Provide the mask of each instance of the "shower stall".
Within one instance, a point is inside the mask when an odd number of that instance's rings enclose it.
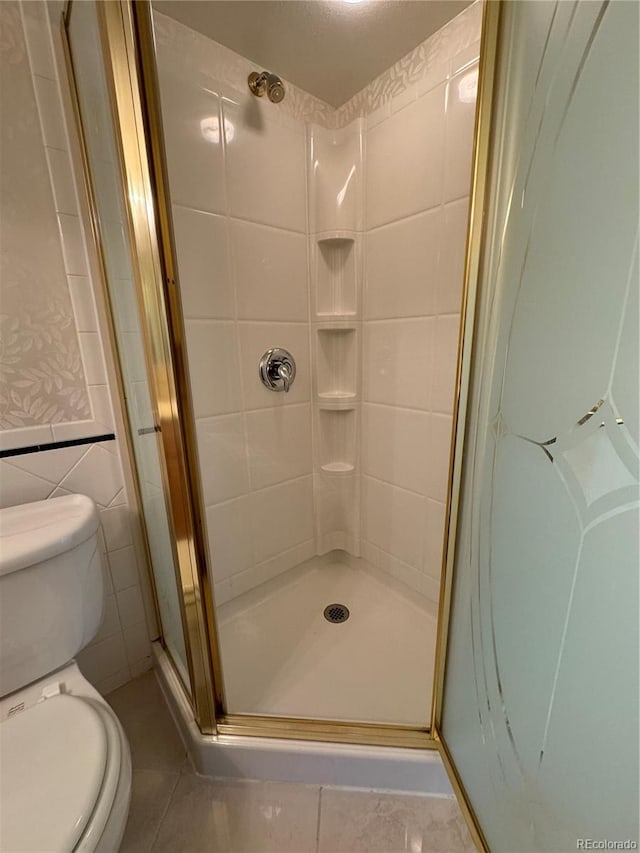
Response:
[[[578,600],[564,565],[581,566],[595,506],[622,524],[616,535],[633,559],[632,519],[637,519],[637,425],[631,414],[638,384],[611,376],[597,392],[572,378],[576,363],[561,346],[570,317],[580,313],[568,282],[592,274],[556,249],[564,280],[544,272],[552,319],[534,309],[541,284],[527,290],[528,265],[554,252],[553,235],[568,226],[568,213],[550,205],[545,179],[590,99],[603,96],[589,74],[619,36],[631,42],[616,54],[620,77],[634,67],[633,4],[434,3],[427,24],[419,17],[430,4],[121,2],[67,4],[64,27],[98,248],[102,263],[161,630],[158,661],[174,691],[174,703],[197,724],[197,736],[275,738],[421,750],[438,748],[473,823],[476,842],[489,848],[479,824],[508,849],[554,849],[559,836],[527,835],[548,823],[530,790],[547,748],[573,761],[570,740],[547,744],[557,688],[571,676],[560,668]],[[380,68],[358,53],[357,88],[305,72],[305,16],[326,7],[334,9],[338,35],[378,24],[400,51]],[[635,369],[629,270],[616,269],[620,284],[603,311],[602,333]],[[609,259],[614,232],[622,265],[633,259],[632,211],[619,218],[602,188],[606,217],[573,225]],[[542,522],[522,498],[530,489],[537,506],[577,512],[584,526],[579,544],[566,543],[557,520]],[[481,782],[486,770],[494,791],[523,794],[500,829]],[[589,185],[595,148],[567,169],[567,195]],[[533,662],[540,624],[525,598],[550,609],[549,647]],[[506,385],[519,410],[545,422],[537,427],[507,424]],[[629,170],[635,130],[620,134],[616,168]],[[552,423],[543,384],[555,402],[571,387],[563,424]],[[298,44],[298,68],[288,52],[268,51],[278,32]],[[634,574],[622,559],[620,586],[631,601]],[[538,466],[552,460],[556,485],[536,481]],[[570,338],[573,354],[598,335],[583,317],[589,334]],[[509,443],[509,479],[492,444]],[[540,729],[541,754],[518,751]],[[554,584],[559,576],[557,613],[543,592]],[[522,518],[541,524],[534,548]],[[539,354],[542,339],[554,348],[555,363]],[[626,708],[638,701],[616,680]],[[526,585],[543,570],[546,587]],[[613,130],[622,123],[623,107],[608,123]],[[242,6],[243,27],[232,27]],[[333,55],[325,32],[328,69]]]

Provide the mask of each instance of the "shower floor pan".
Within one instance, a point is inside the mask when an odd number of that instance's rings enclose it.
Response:
[[[335,553],[308,561],[218,608],[218,625],[227,709],[231,713],[248,713],[318,719],[425,726],[430,714],[436,634],[436,607],[388,575],[346,555],[337,558]],[[329,622],[323,612],[330,605],[344,605],[350,613],[346,621]]]

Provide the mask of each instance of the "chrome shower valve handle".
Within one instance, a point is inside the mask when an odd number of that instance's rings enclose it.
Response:
[[[269,390],[288,393],[295,379],[296,373],[296,366],[293,356],[287,350],[280,348],[273,348],[266,351],[261,358],[259,366],[259,375],[262,382]]]

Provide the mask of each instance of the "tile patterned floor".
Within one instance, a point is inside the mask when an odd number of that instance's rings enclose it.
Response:
[[[148,673],[110,694],[107,698],[122,722],[131,745],[133,765],[133,786],[131,810],[120,853],[148,853],[153,850],[168,853],[397,853],[471,853],[474,849],[457,803],[452,799],[393,794],[274,782],[212,780],[195,774],[169,714],[153,673]]]

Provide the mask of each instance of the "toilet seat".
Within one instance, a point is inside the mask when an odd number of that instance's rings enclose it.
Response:
[[[119,783],[122,754],[122,743],[118,724],[113,713],[108,706],[89,697],[60,693],[35,704],[2,723],[0,733],[2,760],[0,770],[0,797],[4,805],[0,845],[3,851],[22,851],[46,850],[83,852],[95,850],[111,813]]]

